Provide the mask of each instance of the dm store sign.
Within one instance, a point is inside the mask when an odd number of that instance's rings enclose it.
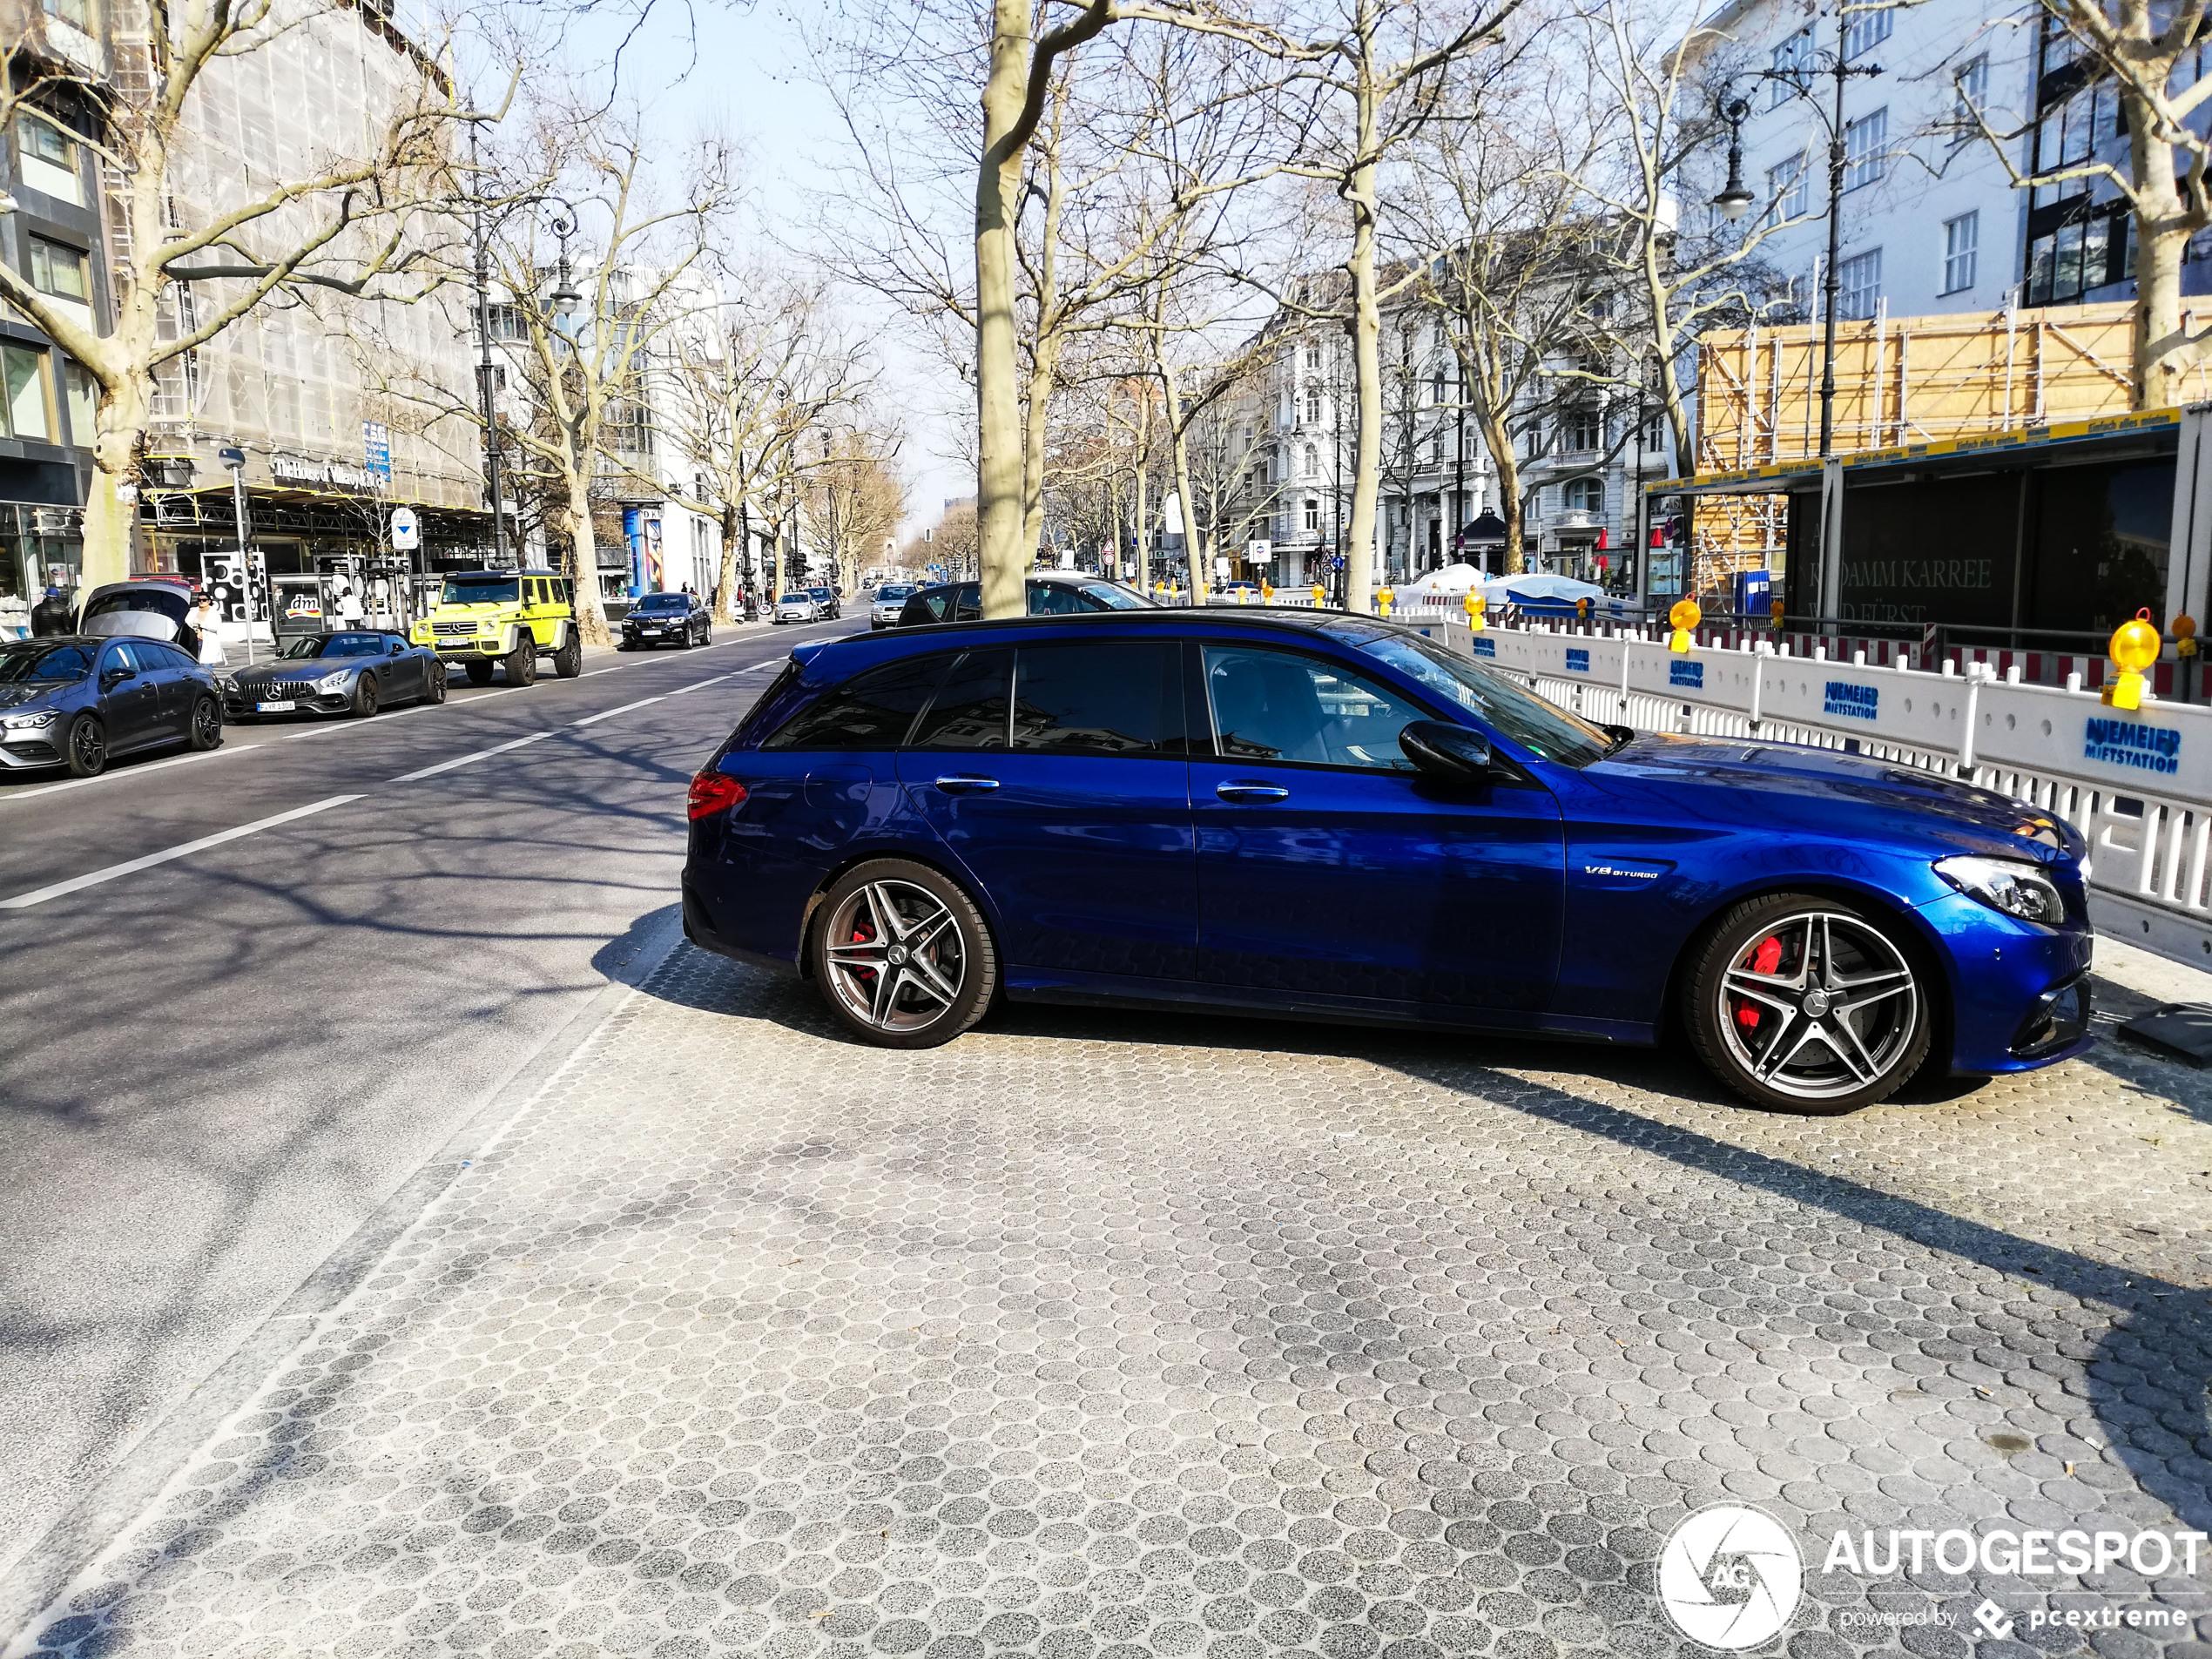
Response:
[[[1824,684],[1824,713],[1828,716],[1873,721],[1878,718],[1879,687],[1846,682],[1829,681]]]
[[[2166,775],[2177,772],[2182,735],[2179,730],[2117,718],[2092,718],[2086,722],[2085,759]]]

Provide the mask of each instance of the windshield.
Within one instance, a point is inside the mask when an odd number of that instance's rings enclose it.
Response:
[[[1100,581],[1081,583],[1081,590],[1086,597],[1108,609],[1153,608],[1150,601],[1131,590],[1116,583]]]
[[[458,605],[516,602],[519,597],[519,579],[510,575],[449,576],[444,584],[441,603],[448,605]]]
[[[816,597],[826,597],[831,595],[832,590],[827,585],[816,585],[807,590]]]
[[[1542,759],[1579,767],[1602,758],[1619,745],[1605,731],[1553,705],[1509,679],[1416,635],[1388,632],[1361,638],[1364,628],[1331,631],[1440,696],[1476,714],[1487,725]]]
[[[685,612],[688,608],[688,598],[681,594],[663,594],[646,595],[640,599],[635,608],[638,612],[667,611]]]
[[[809,603],[813,597],[812,594],[803,591],[786,593],[782,595],[779,603],[792,604],[804,604]]]
[[[0,684],[15,684],[36,681],[68,682],[82,679],[91,671],[93,651],[83,645],[20,644],[0,649]]]
[[[286,658],[341,658],[386,655],[388,648],[388,637],[373,633],[342,633],[327,636],[305,637],[293,642],[284,652]]]
[[[889,584],[878,589],[875,596],[877,603],[901,601],[911,596],[914,590],[910,584]]]

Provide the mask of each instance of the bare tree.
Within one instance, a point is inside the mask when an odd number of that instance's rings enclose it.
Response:
[[[84,529],[84,579],[91,583],[127,577],[138,474],[155,406],[157,374],[263,305],[295,299],[314,287],[353,296],[401,291],[426,253],[455,237],[449,153],[455,128],[484,117],[465,106],[441,64],[442,43],[406,41],[376,14],[339,0],[198,0],[173,10],[145,0],[121,0],[106,18],[116,58],[113,73],[97,73],[98,48],[72,53],[35,6],[8,18],[0,55],[0,130],[47,132],[64,152],[90,150],[115,225],[112,330],[98,332],[84,292],[40,285],[13,267],[0,264],[0,298],[50,336],[98,385],[91,482]],[[365,95],[340,142],[295,155],[276,173],[241,165],[234,140],[225,140],[225,111],[247,80],[297,54],[357,55],[337,34],[367,30],[386,37],[392,63],[373,62]],[[193,305],[179,306],[177,284],[192,282]]]
[[[856,591],[866,563],[880,557],[885,544],[906,514],[906,488],[894,469],[897,439],[850,428],[823,436],[822,455],[806,475],[800,534],[810,557],[828,563],[846,593]]]

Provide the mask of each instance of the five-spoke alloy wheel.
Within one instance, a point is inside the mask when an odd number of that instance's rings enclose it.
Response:
[[[880,1047],[924,1048],[940,1045],[972,1026],[988,1005],[997,983],[995,952],[983,917],[964,890],[933,868],[896,859],[858,866],[833,886],[819,906],[810,941],[810,966],[834,1015],[854,1034]]]
[[[1746,902],[1730,910],[1710,935],[1685,987],[1687,1023],[1701,1060],[1737,1092],[1768,1109],[1819,1114],[1848,1111],[1885,1098],[1919,1069],[1930,1049],[1934,1014],[1916,954],[1898,926],[1844,901],[1817,895],[1783,894]]]

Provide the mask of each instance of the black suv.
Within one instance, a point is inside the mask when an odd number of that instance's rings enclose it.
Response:
[[[1028,614],[1035,616],[1148,608],[1156,608],[1154,601],[1123,585],[1080,572],[1033,573],[1025,578]],[[908,598],[897,621],[900,627],[981,619],[980,582],[938,584],[919,590]]]
[[[663,592],[642,595],[624,618],[617,649],[627,651],[677,643],[687,648],[711,643],[711,617],[703,600],[697,595]]]

